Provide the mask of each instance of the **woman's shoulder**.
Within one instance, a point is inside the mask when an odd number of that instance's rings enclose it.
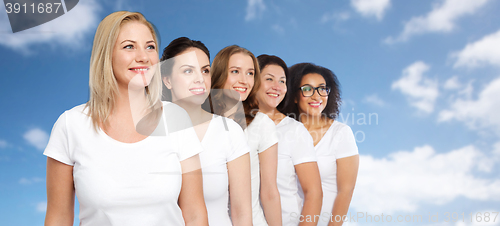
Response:
[[[214,113],[212,121],[213,120],[214,120],[216,124],[220,126],[222,125],[225,130],[230,132],[233,131],[239,131],[239,130],[243,131],[243,130],[239,124],[235,121],[233,119],[215,114]]]
[[[88,119],[88,106],[87,108],[86,104],[81,104],[74,107],[63,112],[59,117],[60,119],[64,118],[64,119],[68,118],[70,119],[66,119],[70,122],[75,122],[79,120],[80,119]]]
[[[286,116],[277,124],[277,128],[281,129],[279,130],[294,131],[301,131],[299,132],[307,131],[307,130],[304,125],[300,122],[290,117]]]
[[[331,124],[329,129],[332,137],[341,137],[348,136],[353,134],[353,132],[350,126],[342,122],[340,122],[336,120],[334,120]]]
[[[272,119],[267,115],[261,112],[257,112],[254,119],[252,123],[254,122],[269,125],[267,124],[271,124],[275,125]]]

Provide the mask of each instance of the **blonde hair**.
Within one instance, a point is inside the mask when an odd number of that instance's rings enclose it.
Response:
[[[121,28],[124,24],[133,21],[141,23],[147,26],[151,32],[153,39],[157,46],[159,45],[154,26],[149,22],[145,18],[140,12],[117,11],[107,16],[100,22],[95,34],[90,62],[89,83],[90,97],[85,107],[88,108],[88,116],[92,118],[94,128],[97,132],[100,123],[104,124],[112,112],[116,97],[119,95],[117,80],[114,75],[112,65],[112,57],[114,46]],[[150,107],[152,107],[160,101],[161,91],[161,79],[159,69],[159,64],[152,66],[157,67],[150,83],[145,89]]]
[[[242,47],[236,45],[232,45],[226,47],[217,53],[213,61],[212,66],[212,75],[211,80],[212,84],[211,89],[223,89],[227,80],[229,73],[229,60],[231,56],[237,53],[242,53],[250,56],[253,62],[254,67],[255,71],[254,78],[254,85],[247,98],[243,103],[244,110],[245,116],[245,122],[241,122],[237,119],[234,120],[239,123],[244,128],[252,122],[255,115],[253,111],[254,109],[258,109],[258,102],[255,95],[260,87],[260,68],[257,59],[252,52]],[[223,92],[220,92],[211,97],[210,95],[211,103],[217,106],[211,106],[213,112],[216,109],[225,110],[226,107],[224,101]],[[223,112],[215,112],[213,113],[222,115]]]

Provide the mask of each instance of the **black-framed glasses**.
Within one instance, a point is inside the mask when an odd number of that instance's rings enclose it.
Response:
[[[300,88],[301,92],[304,97],[309,97],[314,95],[314,91],[317,91],[320,96],[328,96],[330,92],[330,87],[324,86],[314,87],[310,85],[305,85],[301,87]]]

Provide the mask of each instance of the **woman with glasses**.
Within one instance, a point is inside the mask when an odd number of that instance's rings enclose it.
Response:
[[[322,197],[321,182],[312,139],[305,127],[299,122],[281,113],[277,108],[284,98],[287,92],[286,82],[289,75],[286,63],[280,58],[276,56],[266,55],[261,55],[257,57],[261,71],[261,85],[256,95],[259,105],[259,110],[267,115],[275,122],[279,140],[278,143],[278,165],[277,182],[281,200],[283,226],[312,225],[317,225],[317,218],[306,222],[307,216],[320,215]],[[303,191],[303,199],[299,194],[299,186]]]
[[[336,120],[341,102],[339,84],[335,74],[326,68],[309,63],[300,63],[290,67],[290,77],[287,83],[289,93],[285,99],[283,112],[290,116],[296,116],[296,119],[302,122],[312,137],[314,143],[321,180],[323,193],[323,200],[320,219],[318,225],[323,226],[333,226],[342,225],[349,208],[357,176],[359,161],[358,151],[353,133],[350,127]]]

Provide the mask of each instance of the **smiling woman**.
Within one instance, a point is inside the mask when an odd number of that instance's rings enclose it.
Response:
[[[268,116],[258,111],[258,104],[256,94],[260,86],[260,73],[258,62],[254,55],[247,49],[234,45],[223,48],[213,60],[212,81],[212,89],[222,89],[224,91],[211,96],[212,106],[215,106],[216,113],[233,118],[239,114],[239,107],[226,104],[228,99],[240,98],[238,99],[243,102],[244,113],[245,117],[241,120],[236,119],[244,129],[250,149],[251,180],[252,202],[252,211],[253,225],[258,226],[265,226],[269,225],[273,226],[282,225],[281,218],[281,210],[279,193],[276,182],[277,164],[277,145],[278,139],[276,135],[276,129],[274,124]],[[228,92],[231,97],[227,97]]]
[[[334,73],[326,68],[309,63],[300,63],[290,67],[290,77],[287,83],[289,93],[286,98],[283,113],[292,116],[297,120],[302,122],[312,137],[316,154],[323,193],[323,198],[321,210],[321,216],[326,216],[319,220],[318,226],[339,226],[344,223],[340,220],[348,211],[357,177],[359,161],[358,150],[351,127],[336,120],[341,102],[340,95],[340,85]]]
[[[44,152],[47,157],[47,208],[45,225],[73,225],[74,205],[74,194],[78,197],[80,205],[80,225],[208,225],[202,190],[202,181],[198,155],[202,149],[185,111],[174,105],[160,102],[161,80],[158,67],[157,37],[152,25],[139,13],[122,11],[110,14],[99,24],[95,36],[91,59],[90,74],[90,99],[86,105],[80,105],[63,113],[54,125],[49,142]],[[172,120],[178,125],[183,124],[184,129],[179,131],[170,131]],[[138,127],[148,127],[140,132]]]
[[[209,51],[202,42],[191,40],[185,37],[174,39],[164,50],[162,60],[162,77],[167,89],[164,98],[168,101],[172,101],[185,109],[188,113],[204,149],[200,155],[203,177],[203,189],[210,225],[225,226],[252,226],[251,209],[250,170],[249,149],[242,129],[237,123],[230,119],[212,114],[202,109],[202,104],[209,95],[211,82],[210,71]],[[228,213],[228,202],[231,202],[231,217]]]

